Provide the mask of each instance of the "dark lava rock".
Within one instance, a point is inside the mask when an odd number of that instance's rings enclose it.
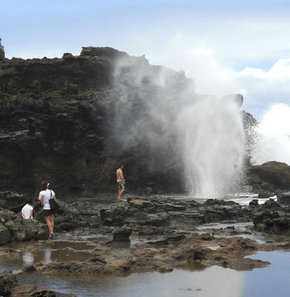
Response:
[[[194,83],[182,73],[158,66],[153,66],[143,57],[131,57],[125,53],[109,47],[84,47],[80,55],[75,57],[66,52],[62,58],[48,59],[4,59],[0,64],[0,188],[24,193],[36,197],[42,179],[49,179],[59,197],[74,195],[78,197],[99,193],[116,191],[115,171],[120,160],[125,164],[125,178],[130,191],[136,192],[145,188],[145,194],[158,193],[184,193],[184,173],[177,147],[177,132],[170,125],[176,116],[176,109],[168,107],[165,114],[162,99],[167,98],[172,104],[180,104],[181,94],[186,89],[190,90],[186,98],[190,100],[200,100],[200,96],[194,92]],[[160,109],[155,114],[160,113],[170,133],[165,132],[159,117],[153,118],[148,104]],[[242,95],[234,95],[230,98],[242,104]],[[162,74],[166,87],[158,83]],[[154,137],[157,143],[150,141]]]
[[[0,224],[0,245],[3,245],[9,243],[11,238],[11,234],[7,228],[2,225],[2,227]]]
[[[114,230],[113,237],[113,241],[127,241],[125,242],[129,241],[130,243],[130,236],[132,232],[132,230],[128,228],[122,227],[124,228],[118,228]]]
[[[125,227],[120,227],[122,228],[118,228],[114,229],[113,236],[113,240],[107,243],[107,245],[112,246],[125,247],[129,247],[130,245],[130,236],[132,232],[132,229]]]
[[[56,210],[55,215],[55,232],[72,230],[74,229],[86,226],[87,227],[88,226],[88,222],[84,220],[82,215],[81,215],[79,210],[71,205],[59,199],[57,201],[60,207]],[[41,206],[39,202],[34,208],[35,214],[34,218],[45,224],[45,220],[43,214],[42,206]]]
[[[32,297],[76,297],[76,295],[72,294],[68,294],[56,292],[51,290],[42,290],[40,291],[35,292],[29,296]]]
[[[17,279],[15,275],[14,275],[10,272],[4,272],[0,274],[0,296],[7,297],[5,296],[10,296],[12,292],[13,286],[17,283]]]
[[[268,209],[260,211],[253,219],[254,227],[257,231],[262,231],[269,234],[284,235],[289,235],[290,233],[290,209],[286,208],[279,208],[281,209],[273,210],[268,210]]]
[[[248,169],[249,177],[249,182],[254,185],[258,185],[263,188],[262,192],[266,190],[272,192],[274,188],[275,190],[280,189],[290,189],[290,168],[287,164],[273,161],[272,162],[268,162],[261,165],[253,166]]]
[[[26,202],[25,196],[22,194],[12,192],[8,191],[2,191],[4,192],[0,192],[0,206],[1,208],[5,208],[11,210],[15,212],[19,212],[25,204]]]
[[[265,198],[269,198],[275,194],[269,191],[262,191],[264,192],[260,192],[258,195],[258,198],[262,198],[261,199]]]
[[[278,194],[277,199],[280,204],[289,205],[290,205],[290,191],[288,192],[286,192]]]
[[[17,215],[11,211],[4,209],[0,209],[0,233],[1,235],[0,240],[0,244],[5,244],[9,242],[16,241],[40,240],[48,238],[47,226],[35,220],[23,220],[20,215],[21,214]]]
[[[249,204],[250,207],[255,207],[259,206],[258,199],[253,199]]]

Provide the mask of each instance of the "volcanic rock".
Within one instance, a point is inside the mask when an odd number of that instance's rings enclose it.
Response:
[[[13,287],[14,287],[17,282],[16,276],[14,275],[10,272],[4,272],[0,274],[0,296],[6,297],[11,295]]]
[[[77,297],[73,294],[69,294],[61,293],[55,291],[49,290],[39,290],[41,291],[37,291],[30,295],[30,297]]]
[[[286,163],[282,163],[274,161],[268,162],[261,165],[253,166],[249,168],[249,181],[254,185],[259,185],[263,192],[266,190],[271,192],[276,191],[279,189],[290,189],[290,167]]]
[[[0,244],[5,244],[11,241],[17,241],[38,240],[45,239],[49,236],[45,225],[35,220],[23,220],[20,215],[16,215],[16,214],[8,210],[0,208],[0,233],[1,235],[0,240]]]
[[[278,194],[277,199],[278,197],[278,202],[281,204],[290,205],[290,192],[286,192]]]

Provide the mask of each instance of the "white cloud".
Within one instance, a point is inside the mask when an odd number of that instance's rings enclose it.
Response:
[[[260,112],[260,117],[262,112],[266,110],[268,106],[274,103],[281,103],[290,104],[290,86],[289,82],[290,78],[290,59],[278,59],[274,65],[267,71],[256,68],[247,67],[242,70],[236,74],[236,79],[238,83],[240,89],[245,89],[247,94],[246,101],[246,108],[253,110],[262,109]]]

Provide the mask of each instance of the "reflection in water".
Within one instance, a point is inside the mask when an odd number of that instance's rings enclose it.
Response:
[[[35,273],[30,275],[24,274],[18,277],[20,282],[23,283],[51,287],[63,293],[73,293],[79,297],[144,297],[150,296],[159,297],[262,297],[289,297],[290,285],[289,281],[290,275],[289,265],[290,263],[290,256],[289,252],[283,251],[273,251],[271,252],[258,252],[253,258],[269,261],[272,264],[264,268],[260,268],[249,271],[237,271],[216,266],[211,267],[203,270],[192,270],[176,269],[172,272],[163,274],[155,272],[137,273],[132,274],[126,277],[91,278],[85,277],[77,280],[69,278],[57,278],[52,276],[48,278]]]
[[[22,257],[23,262],[23,266],[30,266],[35,264],[35,262],[39,261],[39,258],[41,251],[36,252],[35,255],[30,251],[24,251]],[[48,264],[52,262],[52,261],[51,257],[52,253],[51,249],[48,247],[43,250],[42,260],[44,264]],[[36,255],[36,259],[35,257]]]
[[[25,251],[23,254],[23,266],[30,266],[34,264],[34,257],[32,253],[28,251]]]
[[[25,275],[19,276],[19,281],[23,283],[32,284],[42,286],[46,286],[54,288],[58,291],[65,293],[69,293],[73,292],[76,296],[81,297],[145,297],[149,296],[160,297],[185,297],[189,296],[212,297],[240,297],[244,286],[244,272],[240,272],[215,266],[204,270],[192,270],[176,269],[170,273],[162,274],[157,272],[135,273],[127,277],[113,277],[102,279],[98,278],[90,279],[87,278],[77,282],[73,279],[57,278],[52,277],[46,278],[40,275],[36,274]]]
[[[156,272],[136,273],[121,277],[112,277],[102,278],[99,276],[92,277],[86,276],[79,276],[77,280],[73,278],[61,276],[52,276],[42,275],[36,272],[32,273],[27,273],[16,275],[20,283],[53,288],[59,292],[68,293],[73,293],[79,297],[143,297],[147,296],[162,297],[275,297],[289,297],[290,285],[289,281],[290,275],[289,264],[290,266],[290,253],[286,251],[273,251],[269,252],[260,252],[250,257],[267,261],[272,264],[264,268],[260,268],[249,271],[237,271],[216,266],[201,270],[199,266],[196,270],[175,269],[173,272],[163,274]],[[46,245],[35,247],[33,245],[19,249],[19,254],[5,255],[0,256],[0,272],[6,270],[12,270],[19,272],[23,265],[26,266],[42,262],[46,264],[52,261],[68,261],[72,259],[83,261],[88,257],[89,253],[84,251],[77,252],[66,249],[56,249],[51,245]]]
[[[51,257],[51,249],[49,248],[45,248],[44,253],[44,264],[48,264],[52,262]]]

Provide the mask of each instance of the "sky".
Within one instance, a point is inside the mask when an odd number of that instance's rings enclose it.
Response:
[[[245,99],[243,108],[259,119],[270,106],[276,103],[290,104],[290,1],[280,0],[245,0],[241,1],[231,0],[145,0],[48,0],[0,0],[0,36],[7,58],[61,57],[65,51],[76,55],[80,53],[82,46],[110,46],[135,56],[145,55],[151,64],[165,66],[184,71],[187,76],[193,78],[197,92],[203,94],[213,94],[221,96],[233,93],[242,93]]]

